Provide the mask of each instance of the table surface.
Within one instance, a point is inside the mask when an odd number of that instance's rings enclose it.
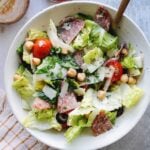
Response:
[[[8,25],[0,25],[0,66],[1,70],[0,77],[0,88],[4,88],[3,75],[4,65],[8,50],[10,45],[16,34],[22,26],[25,23],[33,16],[38,12],[47,7],[51,4],[50,0],[38,0],[38,4],[36,0],[30,0],[30,5],[28,10],[25,16],[18,22],[14,24]],[[144,115],[140,121],[133,130],[120,140],[117,142],[109,146],[102,149],[103,150],[150,150],[150,109],[147,109],[146,113]],[[150,39],[150,1],[148,0],[132,0],[127,10],[126,9],[126,14],[136,22],[144,32],[148,39],[149,41]],[[105,3],[114,7],[117,8],[120,2],[120,0],[98,0],[101,2]]]

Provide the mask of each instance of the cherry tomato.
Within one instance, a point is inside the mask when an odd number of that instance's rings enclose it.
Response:
[[[115,60],[108,60],[108,62],[106,62],[106,66],[109,66],[107,67],[112,66],[115,70],[114,74],[112,78],[112,82],[114,82],[120,80],[121,77],[123,73],[123,69],[121,63],[119,61]]]
[[[39,39],[35,41],[33,48],[33,56],[41,59],[49,55],[51,47],[52,47],[52,45],[50,41],[51,40],[45,39]]]

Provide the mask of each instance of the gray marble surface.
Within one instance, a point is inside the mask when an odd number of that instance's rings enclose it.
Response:
[[[4,68],[4,64],[7,54],[10,45],[15,36],[18,31],[22,26],[25,23],[34,15],[41,10],[49,6],[51,2],[50,1],[52,0],[30,0],[30,5],[28,10],[26,14],[21,20],[14,24],[8,25],[0,25],[0,70],[1,68],[0,77],[0,88],[4,88],[3,75]],[[150,150],[150,109],[148,108],[146,112],[140,121],[132,131],[120,140],[117,142],[109,146],[102,149],[103,150]],[[150,39],[150,0],[131,0],[131,1],[126,11],[126,14],[136,22],[144,32],[148,39],[149,41]],[[107,4],[112,6],[116,8],[119,6],[120,0],[99,0],[99,1]]]

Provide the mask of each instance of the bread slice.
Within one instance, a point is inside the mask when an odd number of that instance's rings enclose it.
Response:
[[[13,23],[19,20],[25,13],[29,5],[29,0],[0,0],[0,23],[5,24]]]

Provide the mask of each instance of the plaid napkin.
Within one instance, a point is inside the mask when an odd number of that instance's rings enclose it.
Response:
[[[37,150],[53,150],[53,149],[44,144],[40,142],[29,134],[26,130],[26,129],[22,127],[22,126],[16,119],[11,110],[9,106],[6,98],[5,93],[3,90],[0,90],[0,150]]]

